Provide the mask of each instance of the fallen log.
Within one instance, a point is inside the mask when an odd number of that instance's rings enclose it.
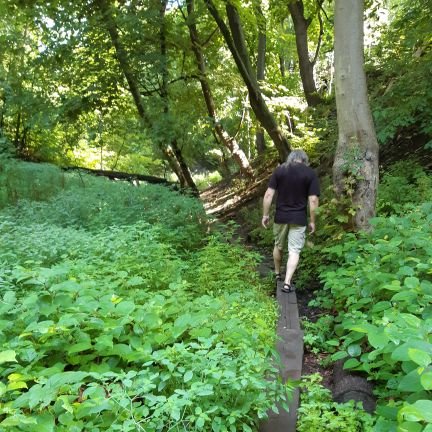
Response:
[[[365,378],[359,375],[354,375],[343,369],[344,360],[340,360],[335,363],[333,373],[333,380],[334,384],[333,393],[333,398],[336,402],[341,403],[347,402],[351,400],[358,402],[362,402],[364,410],[371,413],[376,409],[376,400],[373,394],[373,388],[372,383]]]
[[[116,171],[93,169],[74,166],[61,168],[66,171],[81,171],[98,176],[102,176],[114,180],[138,181],[143,181],[149,183],[156,184],[160,184],[168,186],[178,186],[178,184],[174,182],[171,182],[163,178],[156,177],[154,176],[146,175]]]

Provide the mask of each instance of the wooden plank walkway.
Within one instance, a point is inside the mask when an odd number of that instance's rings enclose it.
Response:
[[[284,282],[279,282],[277,288],[277,299],[280,309],[280,314],[277,327],[277,333],[278,339],[277,346],[277,350],[280,356],[280,375],[284,382],[289,378],[295,380],[299,380],[301,376],[303,357],[303,332],[300,328],[296,292],[288,293],[281,292],[281,288]],[[299,391],[297,388],[293,393],[293,397],[289,407],[289,413],[279,407],[279,414],[269,411],[269,419],[261,423],[259,432],[296,432],[297,411],[299,400]]]

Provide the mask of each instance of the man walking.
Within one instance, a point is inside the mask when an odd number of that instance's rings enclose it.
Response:
[[[305,236],[307,221],[307,207],[309,203],[310,218],[309,227],[312,234],[315,230],[315,212],[318,207],[320,191],[317,175],[308,165],[308,157],[304,151],[296,149],[289,154],[286,162],[278,167],[273,173],[270,179],[269,184],[264,196],[262,225],[267,228],[269,224],[269,212],[274,195],[277,190],[276,207],[273,230],[275,242],[273,252],[276,280],[282,280],[280,270],[285,242],[288,238],[288,256],[286,274],[282,291],[290,293],[293,289],[292,278],[298,264],[301,251],[305,243]]]

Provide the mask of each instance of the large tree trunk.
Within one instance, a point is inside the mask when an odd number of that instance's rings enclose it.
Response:
[[[264,15],[261,8],[261,6],[259,3],[254,6],[258,24],[258,42],[257,57],[256,74],[258,82],[263,81],[265,77],[265,70],[266,48],[266,23]],[[263,128],[260,125],[257,130],[255,139],[257,152],[258,154],[262,154],[266,150],[266,146],[264,132]]]
[[[205,61],[198,35],[197,27],[194,20],[194,0],[187,0],[187,6],[188,16],[186,21],[189,29],[190,38],[192,43],[192,49],[194,53],[197,67],[199,71],[199,79],[204,98],[209,116],[213,122],[215,132],[222,143],[229,150],[240,169],[240,171],[250,177],[253,177],[253,171],[248,159],[236,140],[227,133],[220,122],[217,116],[215,105],[210,85],[207,77]]]
[[[299,66],[301,79],[306,99],[309,106],[316,106],[321,102],[321,98],[318,94],[314,77],[314,65],[315,61],[311,61],[309,56],[308,41],[308,28],[311,22],[311,19],[306,19],[304,15],[304,6],[302,0],[295,1],[291,1],[288,6],[293,22],[295,34],[297,52],[299,60]]]
[[[352,198],[355,209],[355,226],[361,230],[370,228],[369,219],[374,216],[379,173],[378,172],[378,145],[368,101],[366,79],[364,68],[363,39],[363,14],[364,2],[359,0],[335,0],[335,81],[338,127],[339,135],[333,170],[333,181],[337,195],[347,194],[346,183],[347,178],[353,179],[355,183]]]
[[[208,10],[215,20],[232,54],[238,69],[248,90],[249,98],[251,105],[257,119],[267,132],[274,143],[278,151],[280,160],[285,161],[290,149],[289,143],[287,139],[283,134],[275,119],[269,110],[260,90],[255,73],[252,68],[246,47],[242,28],[237,10],[234,6],[228,3],[226,9],[229,21],[231,32],[230,31],[221,17],[212,0],[205,0]]]
[[[121,42],[118,30],[114,18],[110,9],[111,6],[108,0],[94,0],[95,4],[101,12],[104,20],[104,24],[110,36],[113,45],[115,49],[117,58],[121,69],[128,83],[129,89],[131,93],[140,118],[144,127],[148,128],[152,128],[152,123],[146,111],[145,106],[140,93],[138,82],[130,65],[127,54]],[[167,148],[164,144],[158,144],[160,150],[167,160],[170,167],[177,176],[182,187],[190,186],[196,193],[197,189],[192,179],[185,163],[181,157],[181,152],[178,148],[174,149]],[[189,175],[184,172],[186,170]]]

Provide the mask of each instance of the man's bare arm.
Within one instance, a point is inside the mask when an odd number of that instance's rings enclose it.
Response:
[[[318,209],[319,203],[319,199],[317,195],[310,195],[308,198],[309,204],[310,222],[309,224],[310,232],[313,233],[315,232],[316,212],[317,207]]]
[[[269,214],[272,201],[275,193],[275,189],[269,188],[268,188],[265,193],[263,201],[263,213],[262,224],[264,228],[267,228],[269,223]]]

